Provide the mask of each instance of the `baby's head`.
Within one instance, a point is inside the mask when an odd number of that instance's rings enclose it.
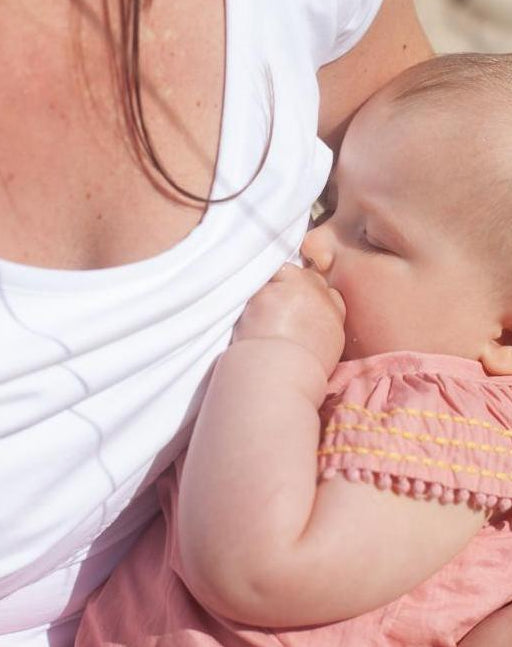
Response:
[[[341,149],[336,172],[339,200],[332,219],[308,233],[302,251],[342,294],[347,306],[345,359],[351,359],[388,351],[407,350],[448,354],[480,360],[490,373],[512,373],[512,349],[507,346],[512,328],[512,55],[452,55],[429,60],[403,73],[375,95],[360,110],[351,123]]]

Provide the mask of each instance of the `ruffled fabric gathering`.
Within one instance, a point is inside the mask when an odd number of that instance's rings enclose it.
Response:
[[[336,394],[327,400],[321,413],[323,433],[319,450],[319,474],[322,479],[331,479],[339,472],[349,481],[371,484],[378,488],[419,499],[435,499],[444,504],[464,503],[476,509],[505,512],[512,508],[512,379],[508,377],[488,377],[479,363],[454,357],[401,353],[393,353],[341,364],[331,380]]]
[[[97,647],[101,645],[177,645],[219,647],[260,647],[267,644],[300,647],[356,647],[375,645],[382,647],[456,645],[477,623],[511,600],[512,564],[511,516],[490,520],[455,558],[421,585],[385,606],[342,622],[287,631],[257,630],[214,615],[198,605],[186,588],[178,541],[179,488],[184,454],[160,478],[158,485],[159,498],[165,517],[158,516],[131,553],[88,604],[76,644],[82,647]],[[373,487],[396,488],[404,494],[424,498],[437,494],[449,503],[451,497],[465,499],[480,493],[505,499],[510,487],[508,480],[489,478],[489,484],[498,483],[496,491],[488,489],[483,476],[424,464],[429,461],[441,461],[510,473],[509,437],[489,428],[496,426],[501,431],[512,428],[512,405],[502,404],[512,386],[511,378],[490,382],[476,362],[407,354],[396,354],[340,364],[330,383],[333,394],[322,409],[324,435],[320,451],[320,469],[326,477],[341,472],[348,479],[372,483]],[[478,404],[473,417],[489,425],[485,439],[472,438],[476,423],[468,422],[469,408],[462,405],[465,389]],[[472,448],[467,442],[503,446],[505,453]],[[494,456],[489,463],[477,463],[477,454]],[[392,454],[417,457],[408,461]],[[409,427],[407,423],[418,420],[418,428]],[[496,413],[484,413],[487,406]],[[482,388],[488,393],[482,401]]]

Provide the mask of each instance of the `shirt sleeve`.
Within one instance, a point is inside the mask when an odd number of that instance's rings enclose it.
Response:
[[[301,35],[303,46],[310,46],[316,69],[342,56],[358,43],[367,31],[379,10],[384,0],[291,0],[287,3],[281,0],[279,5],[273,5],[273,11],[278,13],[289,26],[291,17],[299,20],[299,29],[294,32]]]
[[[504,511],[512,507],[512,387],[507,381],[494,380],[483,376],[461,375],[461,371],[437,370],[419,365],[397,367],[384,364],[354,376],[326,401],[322,411],[323,435],[319,452],[320,473],[327,479],[340,472],[351,481],[360,480],[418,498],[437,498],[446,503],[465,502],[475,507],[497,508]]]
[[[359,42],[370,26],[378,12],[382,4],[383,0],[335,0],[336,18],[336,31],[334,40],[331,46],[330,51],[326,52],[327,60],[323,61],[326,63],[338,58],[345,54]]]

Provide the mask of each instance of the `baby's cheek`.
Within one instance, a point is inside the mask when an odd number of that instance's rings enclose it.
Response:
[[[390,300],[386,299],[382,292],[377,294],[369,290],[365,293],[363,289],[356,295],[350,295],[346,297],[347,315],[345,325],[345,333],[346,337],[344,359],[355,359],[390,351],[401,350],[404,319],[398,310],[394,308]]]
[[[386,344],[383,344],[382,331],[368,319],[359,321],[352,326],[349,321],[345,328],[345,332],[346,338],[343,359],[357,359],[384,352]]]
[[[352,309],[347,308],[347,316],[345,324],[345,347],[343,357],[345,359],[356,359],[364,357],[380,352],[378,340],[379,336],[378,326],[375,325],[375,315],[367,308],[358,308],[355,303]]]

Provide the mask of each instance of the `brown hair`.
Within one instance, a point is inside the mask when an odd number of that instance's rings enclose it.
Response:
[[[146,172],[153,171],[150,177],[155,185],[159,185],[154,179],[154,174],[168,186],[186,198],[205,204],[220,203],[232,200],[242,193],[257,177],[266,161],[272,137],[274,108],[271,76],[266,69],[269,110],[269,120],[267,128],[267,141],[255,171],[243,186],[227,196],[213,199],[195,194],[176,182],[161,161],[145,120],[141,85],[140,62],[140,44],[139,35],[142,9],[150,7],[153,0],[118,0],[118,10],[120,26],[119,71],[117,78],[124,118],[137,158]],[[108,0],[103,0],[103,12],[113,56],[117,55],[112,49],[114,42],[110,15],[108,7]]]
[[[267,158],[273,136],[274,118],[274,98],[272,78],[269,69],[262,71],[266,78],[267,98],[267,140],[255,170],[245,183],[233,193],[223,197],[213,199],[193,193],[175,181],[161,160],[145,119],[143,93],[150,91],[155,99],[155,90],[143,82],[140,70],[140,28],[143,12],[151,8],[153,0],[102,0],[99,17],[92,11],[86,0],[70,0],[76,11],[76,19],[84,18],[97,29],[104,32],[109,56],[109,65],[114,86],[117,93],[123,121],[134,153],[140,166],[156,189],[169,196],[177,193],[186,198],[206,205],[231,201],[248,188],[260,172]],[[90,90],[84,60],[84,52],[79,37],[75,41],[76,50],[86,85]],[[79,22],[75,22],[75,28],[79,31]],[[222,119],[223,105],[220,110]],[[215,168],[219,157],[215,161]]]
[[[393,81],[387,90],[396,117],[400,119],[403,110],[417,112],[423,110],[436,117],[461,120],[462,128],[469,125],[464,135],[468,142],[478,141],[486,162],[472,178],[473,201],[469,210],[463,212],[471,242],[478,241],[482,252],[496,261],[497,273],[501,286],[507,285],[507,291],[512,299],[512,284],[510,280],[512,269],[512,54],[457,53],[435,57],[406,70]],[[449,224],[458,227],[461,223],[454,222]],[[454,164],[461,163],[454,158]]]

